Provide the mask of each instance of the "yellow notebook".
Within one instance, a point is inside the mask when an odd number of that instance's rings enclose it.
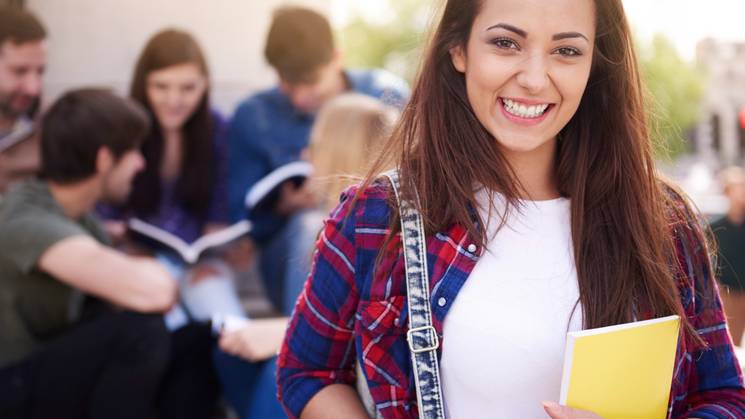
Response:
[[[594,412],[606,419],[622,418],[627,419],[662,419],[666,417],[681,319],[676,315],[662,318],[568,333],[566,347],[560,400],[561,404]]]

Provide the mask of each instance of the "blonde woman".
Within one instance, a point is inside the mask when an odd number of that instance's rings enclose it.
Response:
[[[386,139],[397,119],[399,114],[398,110],[385,104],[374,98],[360,94],[351,93],[338,96],[322,108],[312,129],[309,148],[306,156],[314,166],[314,187],[318,189],[319,207],[325,215],[337,205],[341,193],[345,188],[359,180],[366,174],[382,149]]]

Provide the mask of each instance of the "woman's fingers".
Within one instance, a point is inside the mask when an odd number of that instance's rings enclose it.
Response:
[[[600,416],[594,413],[557,404],[554,402],[546,401],[542,403],[545,411],[553,419],[602,419]]]

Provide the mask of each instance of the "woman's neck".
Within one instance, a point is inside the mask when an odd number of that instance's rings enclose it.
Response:
[[[556,140],[552,140],[536,149],[527,152],[503,151],[503,154],[514,171],[523,190],[519,192],[522,199],[537,201],[553,199],[560,197],[557,182],[555,170],[556,148]]]

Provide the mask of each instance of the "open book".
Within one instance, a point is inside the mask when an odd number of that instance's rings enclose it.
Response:
[[[625,418],[665,419],[667,412],[680,324],[679,315],[569,333],[566,346],[560,403],[572,407],[591,411],[606,419]]]
[[[206,250],[216,248],[227,244],[243,236],[251,230],[251,224],[248,220],[243,220],[219,231],[212,233],[206,234],[190,244],[171,233],[138,218],[133,218],[128,221],[128,226],[129,230],[159,244],[171,249],[181,256],[184,261],[189,264],[195,264]]]
[[[273,210],[280,198],[280,191],[281,185],[289,181],[297,187],[301,186],[304,182],[312,173],[313,169],[310,163],[303,161],[296,161],[281,166],[269,173],[253,185],[247,192],[245,198],[245,205],[248,210],[254,212],[268,212]]]

